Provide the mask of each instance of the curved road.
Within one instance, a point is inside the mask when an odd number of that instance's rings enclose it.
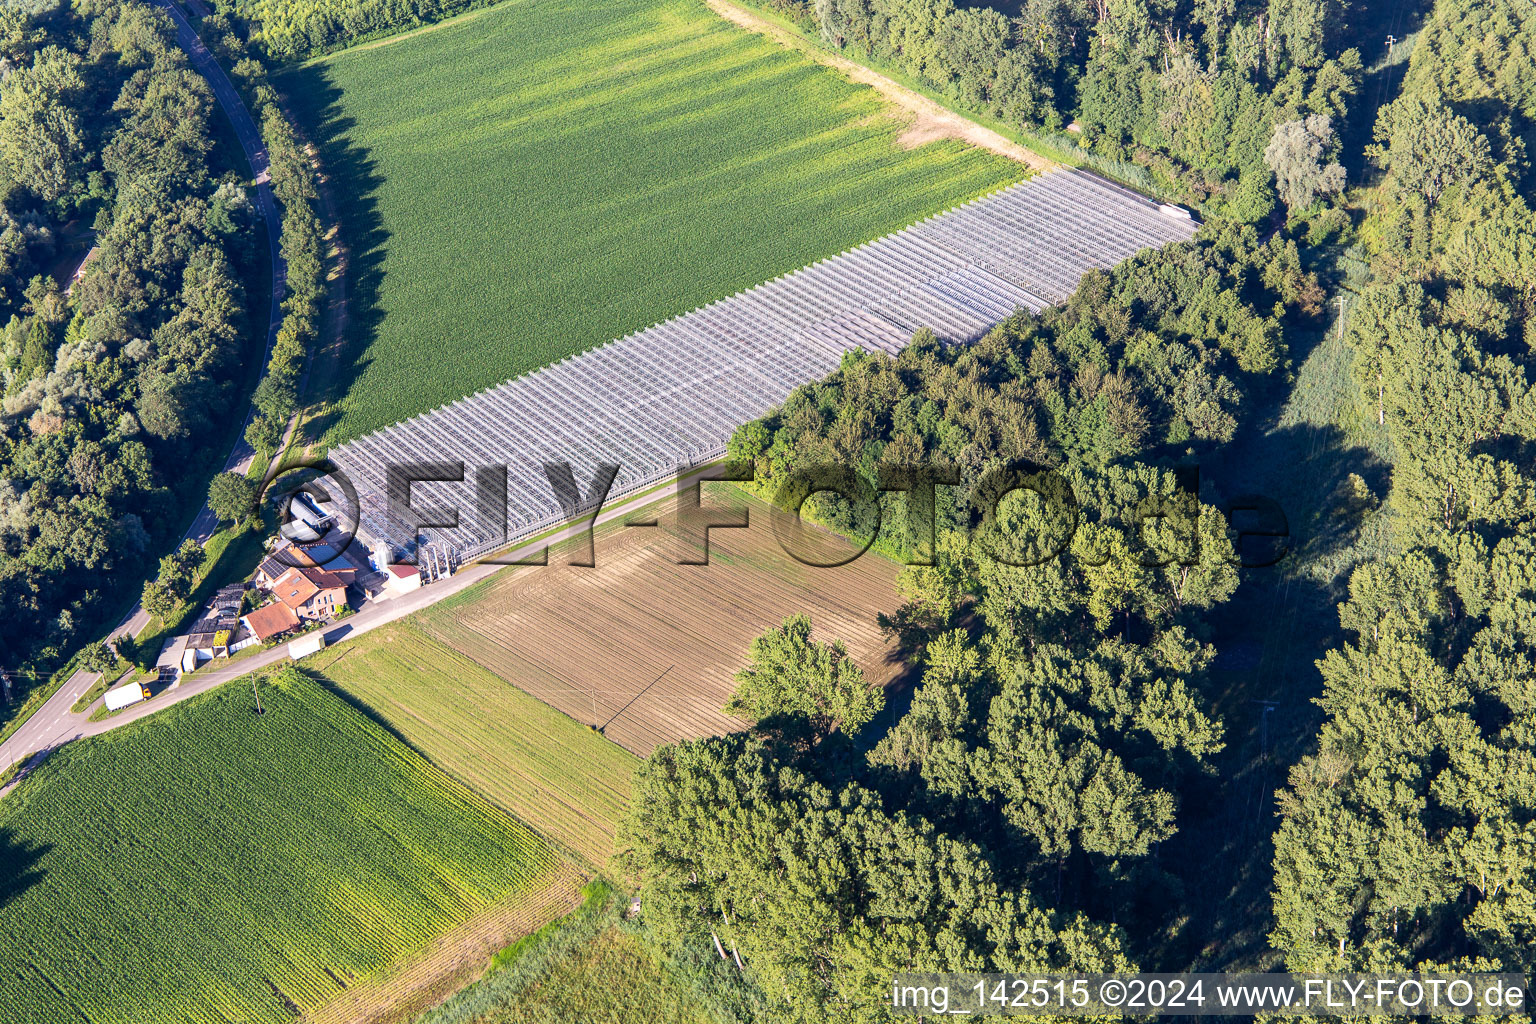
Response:
[[[238,92],[173,0],[149,0],[174,19],[179,47],[186,53],[192,66],[203,75],[244,150],[257,191],[257,205],[266,227],[271,262],[272,292],[263,365],[269,357],[281,321],[286,269],[280,250],[281,223],[278,207],[271,190],[268,156],[258,129]],[[100,675],[83,670],[75,672],[0,748],[0,772],[33,751],[45,751],[73,737],[86,734],[86,717],[72,714],[74,702],[97,682]],[[205,503],[184,535],[203,545],[218,527],[218,519]],[[243,428],[224,466],[224,471],[246,472],[256,454],[245,441]],[[115,637],[127,632],[137,637],[147,625],[150,617],[138,605],[108,634]],[[254,407],[247,410],[246,424],[254,414]]]
[[[111,731],[227,682],[288,659],[286,643],[219,667],[209,666],[153,698],[100,721],[90,722],[87,715],[72,713],[72,704],[98,680],[98,674],[77,672],[11,737],[0,746],[0,772],[35,752],[40,757],[70,741]],[[250,162],[271,244],[274,288],[267,345],[269,352],[281,317],[280,307],[284,270],[278,245],[280,229],[276,206],[269,187],[267,156],[255,125],[238,94],[178,9],[168,0],[150,0],[170,13],[177,25],[179,43],[212,86],[215,96],[233,125]],[[358,636],[466,589],[501,569],[502,565],[479,563],[466,566],[452,578],[365,608],[325,631],[328,643]],[[606,505],[596,518],[596,524],[606,523],[671,496],[665,484],[654,490]],[[567,526],[545,538],[530,542],[502,555],[508,560],[532,557],[543,545],[554,545],[587,529],[586,523]],[[204,543],[218,522],[205,505],[186,535]],[[225,468],[242,471],[249,466],[253,453],[240,437]],[[112,635],[118,635],[126,628],[138,635],[149,619],[137,608]],[[701,465],[679,474],[678,483],[685,485],[698,479],[710,469]]]

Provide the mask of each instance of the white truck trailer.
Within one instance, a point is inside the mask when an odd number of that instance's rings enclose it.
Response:
[[[325,637],[323,631],[318,630],[312,633],[292,641],[288,645],[288,652],[291,659],[296,661],[306,656],[317,652],[326,646]]]
[[[117,711],[144,700],[148,698],[150,694],[148,688],[137,682],[130,682],[106,691],[104,701],[106,708],[111,711]]]

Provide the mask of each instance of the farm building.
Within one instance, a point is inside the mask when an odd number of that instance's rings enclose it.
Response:
[[[386,567],[385,572],[387,579],[385,587],[386,592],[392,595],[406,593],[419,589],[423,584],[421,570],[416,565],[391,564]]]
[[[269,590],[276,580],[290,569],[298,565],[314,564],[306,556],[304,546],[289,544],[285,539],[259,564],[252,577],[252,583],[260,589]]]
[[[187,636],[187,652],[194,654],[200,659],[225,656],[233,631],[225,627],[219,618],[207,617],[197,621]]]
[[[182,665],[187,648],[187,636],[170,637],[164,644],[156,662],[156,668]]]
[[[248,645],[249,638],[241,628],[239,615],[244,593],[244,585],[236,583],[220,588],[210,601],[203,615],[193,626],[187,635],[179,663],[184,670],[190,671],[199,661],[227,655]]]
[[[222,619],[230,619],[237,618],[244,594],[244,584],[236,583],[219,588],[216,592],[209,605],[210,613]]]
[[[271,552],[258,566],[250,581],[259,589],[270,590],[277,579],[292,568],[320,568],[333,570],[358,569],[357,558],[361,556],[348,557],[350,553],[343,545],[317,541],[294,543],[281,537]]]
[[[247,630],[260,641],[264,642],[299,627],[300,619],[292,608],[280,601],[273,601],[265,606],[255,609],[244,617],[243,622]]]
[[[353,570],[326,570],[304,567],[292,567],[276,579],[269,589],[276,600],[289,608],[301,620],[328,619],[347,603],[346,589],[354,583],[356,574]]]
[[[770,411],[796,387],[831,373],[848,350],[896,351],[924,326],[952,344],[974,341],[1019,309],[1037,311],[1068,298],[1085,272],[1113,266],[1143,250],[1190,238],[1197,226],[1183,209],[1162,207],[1092,174],[1064,169],[1023,182],[793,273],[343,445],[330,454],[359,492],[358,535],[370,549],[411,554],[431,543],[463,560],[496,551],[591,507],[591,500],[558,500],[543,468],[546,463],[567,462],[584,495],[600,463],[619,466],[608,495],[611,502],[671,478],[678,470],[717,459],[735,428]],[[386,466],[430,462],[463,464],[462,480],[415,482],[410,503],[417,509],[458,509],[456,528],[422,528],[422,516],[393,504],[385,493]]]
[[[258,566],[252,576],[252,583],[259,588],[265,590],[270,589],[272,583],[292,566],[285,556],[280,555],[279,551],[286,550],[286,545],[266,557]]]
[[[316,542],[330,531],[336,520],[334,508],[328,503],[307,492],[300,492],[290,496],[285,510],[284,523],[279,532],[286,539],[297,545],[303,545]]]
[[[387,564],[382,571],[366,573],[359,577],[357,586],[369,601],[384,600],[419,589],[426,584],[421,566],[398,564]]]

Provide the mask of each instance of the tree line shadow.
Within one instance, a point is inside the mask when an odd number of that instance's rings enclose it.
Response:
[[[286,69],[273,79],[306,136],[315,147],[339,223],[337,227],[348,254],[345,288],[346,318],[339,351],[318,352],[310,377],[311,398],[321,409],[306,427],[313,439],[325,437],[341,415],[343,398],[371,361],[370,353],[383,316],[379,301],[385,251],[390,235],[383,225],[378,204],[378,191],[385,180],[370,152],[351,138],[357,123],[343,108],[343,90],[335,83],[329,65],[323,62]]]
[[[12,828],[0,826],[0,911],[4,911],[9,904],[46,877],[46,872],[38,866],[53,847],[48,844],[39,844],[20,836]]]
[[[1366,180],[1376,172],[1364,151],[1373,138],[1374,127],[1381,108],[1398,96],[1408,68],[1407,59],[1392,60],[1388,48],[1387,37],[1393,37],[1392,47],[1396,47],[1421,28],[1432,8],[1432,0],[1364,0],[1351,11],[1340,46],[1356,46],[1367,70],[1349,107],[1341,135],[1345,142],[1341,158],[1352,183]]]
[[[1182,795],[1180,832],[1160,851],[1166,867],[1181,880],[1191,917],[1161,937],[1149,960],[1194,968],[1269,967],[1275,957],[1266,940],[1272,915],[1273,836],[1278,823],[1275,793],[1286,785],[1289,768],[1309,752],[1325,716],[1314,702],[1323,687],[1315,661],[1347,639],[1338,622],[1337,605],[1346,595],[1349,572],[1364,555],[1360,538],[1375,512],[1340,485],[1354,474],[1376,495],[1386,495],[1391,469],[1366,447],[1348,444],[1338,426],[1297,425],[1256,429],[1202,466],[1207,501],[1223,508],[1228,494],[1264,494],[1279,503],[1289,524],[1288,553],[1274,566],[1242,570],[1242,583],[1234,597],[1209,617],[1217,653],[1211,672],[1211,708],[1226,725],[1226,745],[1207,784],[1191,786]]]

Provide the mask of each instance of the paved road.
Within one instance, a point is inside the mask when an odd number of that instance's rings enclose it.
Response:
[[[72,740],[105,733],[232,680],[287,660],[286,643],[221,667],[202,669],[175,686],[110,718],[91,723],[85,715],[72,714],[66,704],[62,716],[35,715],[26,728],[30,743],[19,742],[21,732],[0,746],[0,771],[33,751],[44,754]],[[448,579],[388,600],[373,603],[325,631],[327,644],[354,638],[456,594],[495,573],[504,566],[475,563]],[[593,526],[631,515],[643,505],[671,497],[666,487],[649,495],[623,500],[603,509]],[[523,545],[502,556],[504,561],[533,557],[545,544],[555,544],[588,528],[585,523],[566,527],[549,537]],[[684,473],[681,481],[687,485],[708,470],[705,466]]]
[[[281,216],[271,189],[268,156],[255,123],[238,92],[179,9],[168,0],[150,0],[174,18],[178,44],[210,86],[216,101],[227,117],[245,153],[257,191],[257,207],[265,223],[272,265],[272,290],[263,366],[269,357],[281,321],[286,267],[280,252]],[[0,749],[0,771],[30,752],[55,745],[57,737],[71,729],[72,705],[99,680],[99,674],[82,670],[74,673]],[[184,535],[203,545],[218,527],[218,517],[204,504]],[[243,427],[224,466],[225,471],[247,472],[255,454],[245,440]],[[108,634],[114,637],[127,633],[137,637],[149,623],[149,615],[138,605]],[[247,410],[246,424],[254,414],[254,407]]]

